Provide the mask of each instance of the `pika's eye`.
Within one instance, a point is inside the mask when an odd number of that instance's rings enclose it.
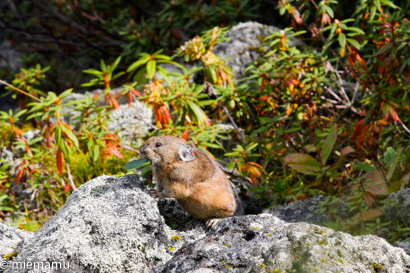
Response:
[[[156,147],[160,147],[162,144],[159,142],[158,141],[155,145]]]

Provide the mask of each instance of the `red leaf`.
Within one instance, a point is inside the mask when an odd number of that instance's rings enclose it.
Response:
[[[121,159],[123,158],[123,156],[116,148],[112,147],[108,147],[107,149],[108,153],[117,157]]]
[[[21,168],[15,178],[15,185],[18,185],[21,178],[23,174],[24,170],[24,168]]]
[[[361,145],[365,135],[365,132],[363,132],[359,137],[357,143],[357,151],[359,151],[361,147]]]
[[[131,107],[132,99],[132,93],[129,93],[128,103],[129,107]]]
[[[156,111],[156,117],[159,123],[162,124],[162,121],[161,112],[160,108],[157,108]]]
[[[398,115],[395,110],[391,107],[388,108],[389,113],[393,120],[397,122],[399,119]]]
[[[59,174],[62,175],[63,173],[63,155],[61,150],[59,146],[57,151],[56,158],[56,163]]]
[[[355,126],[355,128],[352,138],[353,140],[361,133],[364,127],[364,123],[363,125],[365,119],[360,120]]]
[[[64,186],[64,192],[68,192],[70,189],[71,185],[68,184]]]

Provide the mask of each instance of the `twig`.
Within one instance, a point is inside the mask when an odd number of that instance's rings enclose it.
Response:
[[[41,100],[34,96],[20,89],[13,86],[2,80],[0,80],[0,84],[1,83],[19,92],[24,94],[25,95],[30,97],[38,101],[42,101]]]
[[[137,150],[131,147],[125,145],[121,145],[120,144],[121,148],[137,153],[139,156],[140,154],[141,153]]]
[[[227,108],[222,104],[222,108],[223,110],[227,115],[231,123],[234,127],[241,139],[243,144],[246,144],[246,142],[244,138],[237,125],[230,114]],[[212,84],[208,82],[205,82],[205,88],[218,98],[218,96]]]
[[[359,83],[357,80],[356,85],[354,91],[354,93],[352,99],[348,108],[340,114],[336,120],[336,124],[337,123],[346,115],[349,110],[353,109],[352,107],[355,101],[357,92],[359,87]],[[356,112],[357,114],[357,109]]]
[[[410,135],[410,131],[405,125],[402,121],[403,120],[399,119],[398,120],[407,133],[409,133]]]
[[[138,119],[139,119],[144,122],[144,123],[150,127],[155,130],[159,130],[159,128],[152,124],[144,120],[139,114],[140,113],[134,113],[137,115]],[[133,94],[132,94],[135,101],[138,101],[135,95]]]
[[[68,176],[68,178],[70,182],[73,189],[74,190],[76,190],[76,188],[75,184],[73,180],[73,178],[71,174],[69,165],[67,162],[66,164]]]
[[[223,172],[234,177],[234,178],[238,178],[248,182],[252,184],[252,182],[250,178],[248,177],[241,176],[241,175],[237,173],[234,169],[232,170],[228,169],[224,167],[218,162],[217,163]]]

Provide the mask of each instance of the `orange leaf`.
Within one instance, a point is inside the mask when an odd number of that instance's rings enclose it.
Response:
[[[112,147],[108,147],[107,149],[108,153],[117,157],[121,159],[123,158],[123,156],[116,148]]]
[[[21,178],[23,174],[24,170],[24,168],[21,168],[15,178],[15,185],[18,185]]]
[[[365,196],[364,197],[365,201],[369,208],[372,207],[372,199],[369,193],[367,192],[365,192]]]
[[[129,96],[128,101],[129,107],[131,107],[132,99],[132,93],[129,93]]]
[[[395,110],[391,107],[388,108],[389,113],[393,120],[397,122],[399,119],[399,118]]]
[[[58,171],[61,176],[63,173],[63,155],[61,150],[59,146],[57,151],[56,158],[56,162]]]
[[[249,171],[251,174],[253,176],[257,178],[261,176],[261,173],[257,167],[253,166],[249,166]]]
[[[186,143],[188,140],[189,135],[188,131],[185,131],[181,136],[181,137]]]
[[[112,103],[113,107],[116,109],[118,109],[120,107],[118,103],[115,99],[115,98],[110,95],[109,98]]]

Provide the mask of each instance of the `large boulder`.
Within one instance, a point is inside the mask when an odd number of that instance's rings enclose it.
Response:
[[[105,176],[98,177],[86,183],[72,193],[63,207],[31,238],[14,243],[10,241],[10,247],[3,253],[13,251],[19,244],[18,255],[4,272],[38,272],[28,268],[16,268],[20,264],[43,262],[43,272],[250,272],[374,272],[407,272],[410,268],[410,257],[400,248],[393,247],[383,239],[372,235],[355,237],[343,232],[335,232],[330,229],[307,223],[287,223],[270,214],[236,216],[222,220],[208,232],[203,223],[188,216],[173,199],[167,199],[157,202],[147,193],[147,189],[137,175],[127,175],[120,178]]]
[[[228,59],[226,63],[233,71],[236,79],[240,79],[244,77],[246,68],[250,63],[265,55],[257,50],[261,44],[261,40],[276,31],[281,31],[277,27],[265,25],[255,22],[244,22],[232,27],[226,32],[225,37],[231,37],[229,41],[218,44],[213,48],[213,52],[221,58]],[[294,39],[290,39],[290,46],[295,46],[300,44],[300,40]]]
[[[406,224],[410,222],[410,188],[406,188],[398,191],[399,192],[392,193],[386,198],[384,206],[384,210],[386,215],[386,218],[393,223],[398,222],[402,224]]]
[[[136,175],[128,175],[121,178],[102,176],[94,179],[83,185],[71,194],[64,206],[51,218],[46,223],[24,247],[12,263],[25,262],[61,263],[61,268],[49,269],[54,272],[148,272],[158,265],[170,260],[176,250],[181,248],[183,243],[191,242],[205,236],[204,227],[202,223],[195,221],[186,221],[190,229],[186,231],[172,230],[165,222],[154,199],[147,194],[144,186]],[[19,268],[19,272],[32,272],[28,269]],[[4,272],[15,272],[15,268],[9,268]],[[68,271],[63,269],[69,267]]]
[[[410,272],[410,258],[403,249],[394,247],[387,243],[384,239],[371,235],[355,237],[343,232],[335,232],[330,229],[306,223],[287,223],[269,214],[262,214],[228,218],[223,221],[204,237],[190,244],[185,244],[165,265],[157,267],[153,272],[293,272],[297,273],[306,272]]]
[[[16,252],[19,251],[21,246],[29,239],[33,237],[35,233],[21,230],[14,227],[10,226],[0,223],[0,257],[5,257],[3,256],[11,255]]]

